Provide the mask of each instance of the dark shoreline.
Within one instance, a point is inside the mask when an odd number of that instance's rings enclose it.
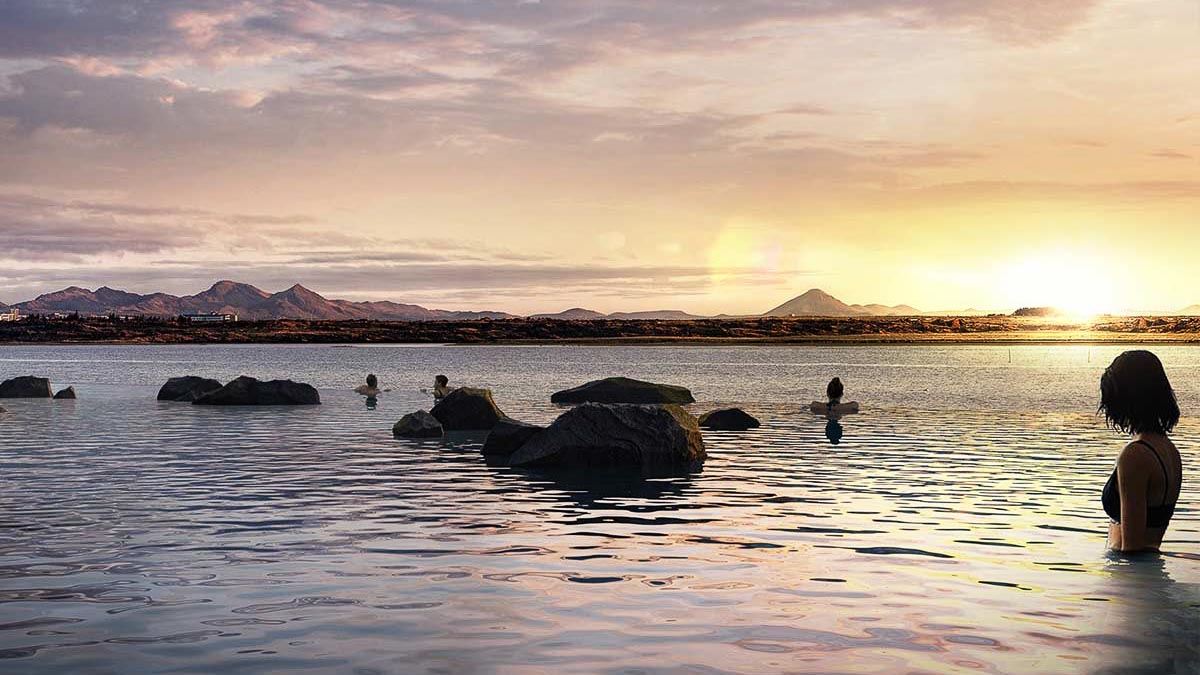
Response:
[[[527,319],[413,322],[280,320],[198,325],[171,319],[134,318],[130,319],[85,318],[43,319],[34,317],[24,321],[0,323],[0,344],[425,344],[488,345],[759,345],[1004,344],[1059,344],[1200,343],[1200,317],[1106,317],[1093,322],[1073,323],[999,316],[984,317],[758,318],[673,321],[657,320],[610,320],[576,321]]]

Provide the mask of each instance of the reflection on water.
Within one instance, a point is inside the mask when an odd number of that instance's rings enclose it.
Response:
[[[1064,672],[1196,672],[1200,576],[1200,497],[1187,480],[1162,556],[1141,560],[1106,557],[1099,492],[1121,444],[1090,413],[920,410],[897,405],[871,406],[831,453],[828,420],[778,398],[730,399],[764,421],[759,430],[706,435],[710,458],[699,471],[654,478],[545,474],[488,465],[479,453],[481,434],[454,434],[441,441],[393,440],[389,428],[401,415],[429,404],[416,388],[380,397],[372,410],[347,388],[321,390],[325,405],[300,409],[220,409],[154,402],[155,386],[80,384],[76,405],[6,400],[0,436],[0,672],[333,672],[709,670],[719,672]],[[544,424],[558,414],[535,376],[496,397],[514,417]],[[621,349],[573,355],[593,369],[626,370]],[[1186,449],[1195,422],[1186,417],[1179,429],[1187,476],[1200,475],[1200,463]],[[491,351],[476,349],[475,382],[490,383]],[[712,389],[718,376],[697,367],[690,376]],[[229,368],[258,374],[267,368],[249,360]],[[422,383],[432,356],[413,367]],[[718,406],[711,394],[692,409]],[[863,378],[892,378],[883,367]]]
[[[839,444],[844,434],[844,428],[840,423],[838,417],[830,417],[826,423],[825,428],[825,435],[831,444],[835,445]]]
[[[1104,629],[1096,639],[1127,647],[1113,663],[1106,664],[1097,672],[1112,673],[1200,673],[1200,583],[1181,583],[1172,578],[1167,565],[1168,556],[1153,554],[1125,555],[1110,553],[1105,568],[1106,578],[1102,593],[1110,601],[1110,610],[1105,617]],[[1194,564],[1200,561],[1200,556],[1190,557]]]

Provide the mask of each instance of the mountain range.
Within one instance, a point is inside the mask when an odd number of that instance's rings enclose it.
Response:
[[[498,311],[457,311],[430,309],[418,305],[381,301],[358,302],[326,298],[298,284],[280,292],[269,293],[249,284],[224,280],[197,294],[181,296],[158,292],[142,295],[104,286],[94,290],[73,286],[12,305],[23,314],[75,313],[85,315],[135,315],[168,317],[186,314],[235,314],[245,320],[282,319],[420,321],[519,318],[512,314]],[[818,289],[813,289],[759,316],[828,316],[835,317],[920,315],[927,314],[907,305],[849,305]],[[556,313],[534,314],[530,318],[565,320],[685,320],[707,318],[677,310],[666,310],[604,313],[576,307]],[[722,314],[720,318],[737,318]]]
[[[268,293],[252,285],[230,281],[219,281],[210,288],[194,295],[178,296],[162,293],[144,295],[103,287],[93,291],[73,286],[56,292],[41,295],[32,300],[12,305],[25,314],[65,313],[170,316],[185,314],[228,313],[250,320],[273,319],[347,320],[367,319],[401,321],[460,320],[490,318],[511,318],[515,316],[502,312],[468,312],[428,309],[420,306],[383,301],[362,302],[328,299],[298,284],[278,293]]]
[[[420,321],[520,318],[514,314],[498,311],[458,311],[429,309],[419,305],[380,301],[359,302],[326,298],[298,284],[280,292],[269,293],[249,284],[224,280],[197,294],[181,296],[158,292],[144,295],[106,287],[90,290],[74,286],[11,305],[23,314],[78,313],[85,315],[139,315],[169,317],[184,314],[236,314],[243,320],[282,319]],[[974,309],[928,312],[906,305],[848,304],[819,289],[812,289],[762,314],[706,317],[677,310],[667,310],[603,313],[579,307],[555,313],[533,314],[529,318],[561,320],[682,320],[709,318],[735,318],[809,316],[840,317],[901,316],[969,316],[986,314]],[[1180,310],[1176,315],[1200,315],[1200,304]],[[0,303],[0,311],[7,311],[10,306]]]

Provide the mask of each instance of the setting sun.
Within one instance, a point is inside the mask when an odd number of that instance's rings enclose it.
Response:
[[[1055,249],[1029,256],[1014,263],[1006,270],[1001,281],[1008,301],[1014,307],[1052,307],[1071,317],[1082,318],[1121,311],[1115,304],[1115,287],[1109,265],[1104,264],[1099,257],[1085,250]]]

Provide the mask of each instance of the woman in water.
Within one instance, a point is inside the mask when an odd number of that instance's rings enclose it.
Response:
[[[813,401],[809,407],[813,413],[832,415],[841,415],[859,412],[859,404],[855,402],[841,402],[844,392],[844,386],[839,377],[835,377],[827,384],[827,402]]]
[[[1100,378],[1101,399],[1099,408],[1112,428],[1130,434],[1131,440],[1123,449],[1102,493],[1103,508],[1111,520],[1108,539],[1109,548],[1119,552],[1158,551],[1180,495],[1182,467],[1180,454],[1168,436],[1179,420],[1180,412],[1172,389],[1159,359],[1148,350],[1126,351],[1115,359]]]
[[[383,391],[385,391],[378,388],[378,384],[377,377],[373,374],[368,374],[366,378],[366,383],[357,387],[354,391],[359,394],[370,397],[375,397]]]

